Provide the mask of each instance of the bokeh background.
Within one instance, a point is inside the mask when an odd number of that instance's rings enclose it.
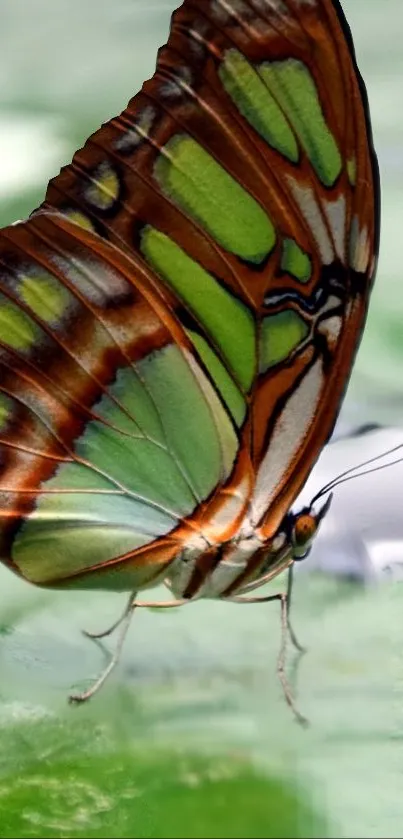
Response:
[[[310,652],[299,661],[290,655],[290,671],[300,707],[312,723],[306,731],[296,725],[282,699],[274,671],[280,632],[276,606],[243,607],[205,602],[168,614],[145,611],[136,614],[120,668],[104,691],[88,707],[70,708],[65,695],[103,667],[104,652],[80,636],[80,626],[96,629],[111,623],[124,604],[116,595],[39,592],[0,569],[0,837],[180,837],[402,836],[403,818],[403,594],[394,574],[389,582],[374,572],[374,555],[383,571],[392,542],[394,568],[403,556],[402,470],[392,470],[353,482],[340,502],[311,565],[333,573],[300,574],[295,585],[294,623]],[[0,0],[0,225],[5,225],[28,214],[41,201],[48,181],[100,123],[119,112],[154,69],[156,49],[165,41],[174,0],[34,0]],[[341,430],[374,421],[394,426],[388,437],[357,437],[326,453],[319,474],[322,482],[340,468],[403,440],[403,308],[401,255],[403,216],[403,0],[344,0],[343,5],[354,35],[359,65],[367,85],[383,187],[381,257],[368,323],[342,413]]]

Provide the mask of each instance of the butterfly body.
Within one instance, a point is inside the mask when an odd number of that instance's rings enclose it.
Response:
[[[290,510],[336,421],[365,320],[375,270],[379,235],[378,175],[363,84],[357,69],[349,31],[337,0],[186,0],[173,17],[168,43],[159,53],[156,72],[119,117],[102,126],[49,185],[44,204],[27,220],[0,233],[0,431],[1,461],[0,556],[11,569],[36,585],[137,591],[163,580],[179,598],[239,596],[276,575],[304,553],[304,530]],[[306,546],[318,523],[309,510]]]

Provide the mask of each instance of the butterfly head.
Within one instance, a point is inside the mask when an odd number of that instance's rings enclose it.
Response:
[[[299,561],[307,557],[312,546],[313,540],[318,530],[320,525],[330,506],[332,499],[332,494],[330,494],[325,503],[321,506],[319,510],[315,511],[312,504],[308,507],[303,508],[298,514],[290,514],[288,523],[289,533],[289,537],[292,548],[292,552],[294,561]]]

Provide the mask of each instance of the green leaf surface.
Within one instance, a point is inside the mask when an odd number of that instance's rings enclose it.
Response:
[[[303,730],[294,720],[283,699],[275,673],[280,630],[277,604],[247,605],[202,602],[174,611],[139,610],[135,615],[121,663],[101,693],[85,706],[71,706],[65,701],[70,690],[85,687],[105,663],[105,650],[81,636],[80,627],[96,630],[108,626],[124,606],[124,597],[110,594],[41,592],[27,585],[2,568],[0,576],[2,594],[0,647],[1,669],[0,836],[5,837],[155,837],[317,837],[401,836],[403,804],[398,788],[401,778],[403,718],[402,589],[398,585],[368,588],[307,575],[297,577],[293,622],[309,651],[301,658],[289,650],[288,673],[297,693],[299,709],[309,717],[310,726]]]

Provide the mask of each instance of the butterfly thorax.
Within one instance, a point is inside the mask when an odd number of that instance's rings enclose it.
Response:
[[[296,561],[304,559],[308,554],[319,526],[329,507],[330,499],[317,513],[310,507],[301,510],[295,514],[291,512],[287,514],[275,535],[269,539],[265,538],[260,528],[253,524],[249,517],[245,518],[234,537],[228,540],[212,542],[201,532],[191,536],[170,567],[167,582],[176,596],[182,598],[228,598],[249,592],[268,582]]]
[[[268,543],[263,542],[258,531],[252,531],[249,535],[210,545],[201,534],[192,537],[173,562],[169,570],[168,580],[171,588],[177,597],[191,598],[200,597],[214,598],[227,597],[237,594],[267,575],[272,566],[273,573],[278,573],[280,562],[286,568],[292,558],[285,534],[280,534]]]

